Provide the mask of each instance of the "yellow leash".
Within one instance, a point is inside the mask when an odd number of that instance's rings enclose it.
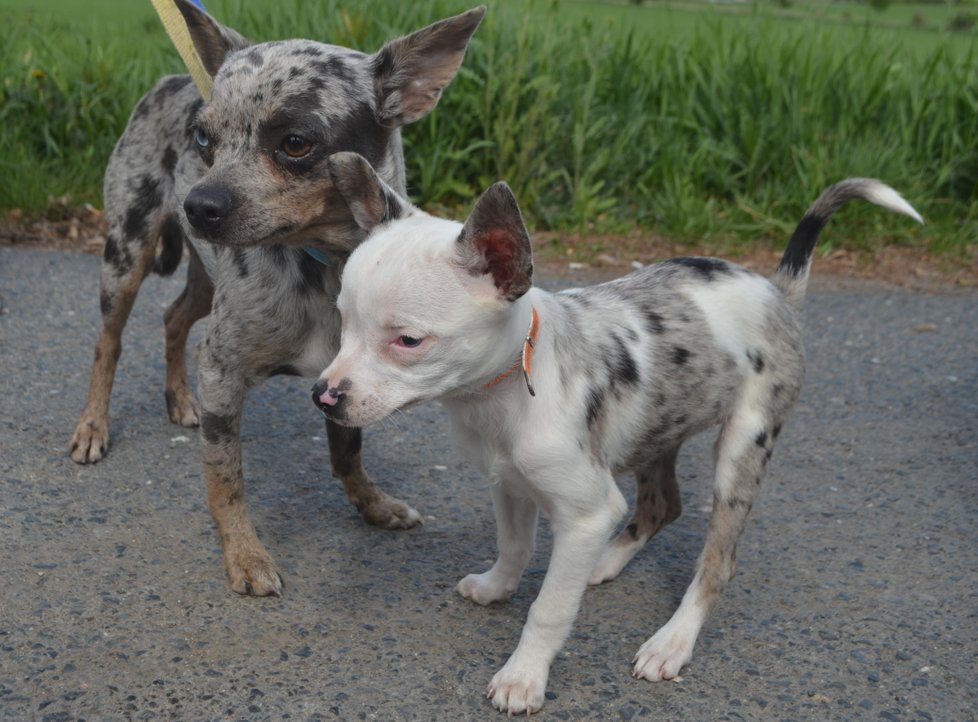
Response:
[[[192,40],[183,15],[173,0],[151,0],[152,5],[158,14],[167,33],[185,64],[202,97],[209,102],[212,86],[212,78],[206,70],[200,57],[197,52]]]

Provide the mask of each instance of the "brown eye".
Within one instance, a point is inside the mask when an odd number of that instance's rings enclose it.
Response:
[[[290,158],[300,158],[306,156],[310,151],[312,147],[312,143],[300,136],[296,135],[289,135],[283,142],[281,148]]]

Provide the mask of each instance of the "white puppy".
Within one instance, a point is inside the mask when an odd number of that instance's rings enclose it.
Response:
[[[816,239],[830,214],[856,196],[919,219],[915,211],[894,191],[878,181],[851,178],[828,189],[804,216],[772,280],[719,259],[683,258],[648,267],[611,283],[554,294],[532,287],[531,244],[516,201],[505,183],[494,184],[477,202],[465,225],[429,216],[398,197],[358,155],[341,152],[330,160],[332,179],[367,237],[347,262],[337,303],[342,317],[341,350],[314,387],[313,400],[332,421],[351,426],[370,425],[411,404],[440,398],[449,412],[460,448],[489,478],[498,527],[498,558],[490,570],[462,578],[457,592],[481,605],[507,599],[514,593],[533,552],[539,510],[550,516],[554,539],[550,565],[515,652],[488,685],[494,707],[512,713],[538,711],[543,703],[550,665],[568,635],[587,584],[613,579],[651,536],[681,513],[674,466],[681,443],[694,433],[719,424],[713,514],[694,578],[673,618],[641,646],[634,660],[634,676],[655,680],[674,678],[689,658],[702,625],[734,570],[736,544],[756,495],[775,441],[800,391],[805,371],[798,315]],[[628,508],[612,474],[631,469],[639,480],[635,516],[613,542],[608,541]]]

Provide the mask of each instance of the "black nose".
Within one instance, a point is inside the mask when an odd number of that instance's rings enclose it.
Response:
[[[188,220],[194,228],[202,232],[213,234],[219,231],[223,221],[227,218],[232,209],[233,199],[231,193],[225,186],[217,185],[199,186],[192,189],[185,200],[184,207]]]

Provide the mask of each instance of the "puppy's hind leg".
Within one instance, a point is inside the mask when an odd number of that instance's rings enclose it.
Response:
[[[676,446],[636,473],[637,483],[636,507],[632,520],[606,548],[591,575],[589,585],[595,585],[614,579],[637,552],[661,529],[681,515],[681,501],[675,471],[679,447]]]
[[[188,244],[190,252],[186,286],[181,294],[167,310],[164,316],[166,335],[166,390],[165,395],[169,417],[172,422],[187,427],[199,426],[199,414],[187,380],[186,355],[187,338],[193,324],[210,313],[213,294],[213,286],[194,247]],[[180,232],[178,226],[173,231]]]
[[[719,595],[735,572],[736,546],[758,491],[771,451],[774,423],[755,414],[733,415],[724,424],[717,443],[713,509],[704,548],[698,560],[693,581],[687,590],[678,609],[667,623],[642,645],[635,657],[633,675],[655,681],[674,678],[689,660],[701,627],[718,600]]]
[[[341,480],[349,500],[357,509],[367,523],[386,529],[412,528],[422,521],[419,513],[404,502],[381,491],[370,480],[363,466],[361,457],[362,437],[361,429],[341,426],[327,419],[326,426],[333,474]]]
[[[109,402],[119,357],[122,349],[121,337],[141,284],[154,265],[156,232],[134,237],[125,235],[123,231],[125,224],[121,222],[110,224],[101,266],[100,287],[100,303],[102,318],[102,329],[96,344],[86,404],[78,420],[71,441],[71,457],[75,462],[83,464],[100,460],[107,450],[109,438]]]

